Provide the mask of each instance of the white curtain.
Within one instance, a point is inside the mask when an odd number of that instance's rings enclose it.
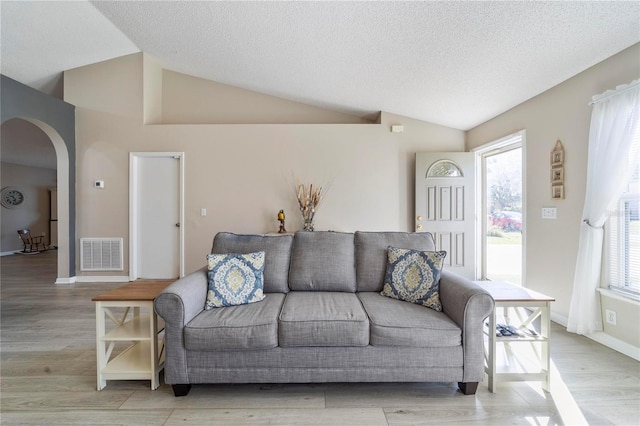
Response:
[[[569,313],[567,330],[579,334],[587,334],[602,330],[602,320],[597,289],[600,285],[603,244],[603,227],[610,212],[621,195],[625,185],[630,177],[629,156],[634,134],[640,118],[640,79],[626,85],[593,98],[593,108],[590,127],[588,157],[586,190],[580,234],[579,248],[574,278],[573,290]]]

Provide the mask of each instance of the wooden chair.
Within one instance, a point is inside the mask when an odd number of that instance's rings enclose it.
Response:
[[[48,250],[44,241],[44,236],[37,236],[35,237],[31,236],[29,229],[23,229],[17,231],[21,238],[24,246],[22,253],[36,253]]]

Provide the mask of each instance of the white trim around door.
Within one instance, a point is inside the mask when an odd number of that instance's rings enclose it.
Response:
[[[184,184],[185,156],[184,152],[130,152],[130,159],[129,218],[130,227],[129,232],[129,279],[133,281],[139,278],[139,264],[137,255],[139,242],[137,240],[138,230],[139,193],[138,168],[140,160],[146,158],[173,158],[179,161],[179,181],[178,185],[179,191],[179,277],[184,276]]]
[[[487,208],[485,200],[487,196],[485,187],[486,169],[484,159],[488,156],[516,148],[522,148],[522,221],[523,225],[522,240],[522,285],[524,285],[526,278],[526,224],[527,220],[526,216],[527,184],[526,177],[527,173],[526,164],[526,130],[519,131],[470,150],[476,155],[476,193],[479,195],[476,198],[476,210],[479,214],[476,215],[476,228],[477,232],[476,247],[476,276],[480,279],[486,279],[486,248],[487,238],[486,234],[487,224]]]

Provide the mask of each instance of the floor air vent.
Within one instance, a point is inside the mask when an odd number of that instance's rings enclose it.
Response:
[[[80,238],[81,247],[80,254],[81,271],[123,271],[123,238]]]

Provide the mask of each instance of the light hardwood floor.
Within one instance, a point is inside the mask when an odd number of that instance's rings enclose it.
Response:
[[[544,393],[537,383],[500,383],[495,394],[487,392],[486,381],[480,385],[476,396],[465,396],[458,392],[454,383],[434,383],[263,385],[195,385],[187,397],[174,398],[170,386],[163,384],[157,391],[150,391],[149,381],[109,381],[104,391],[96,392],[95,311],[91,298],[122,283],[95,283],[54,286],[56,253],[52,252],[33,256],[14,255],[1,258],[1,312],[0,421],[1,425],[22,424],[107,424],[164,425],[185,424],[230,425],[237,424],[394,425],[438,424],[541,425],[555,424],[636,425],[640,423],[640,363],[583,337],[568,333],[559,326],[553,325],[551,351],[554,367],[551,393]]]

